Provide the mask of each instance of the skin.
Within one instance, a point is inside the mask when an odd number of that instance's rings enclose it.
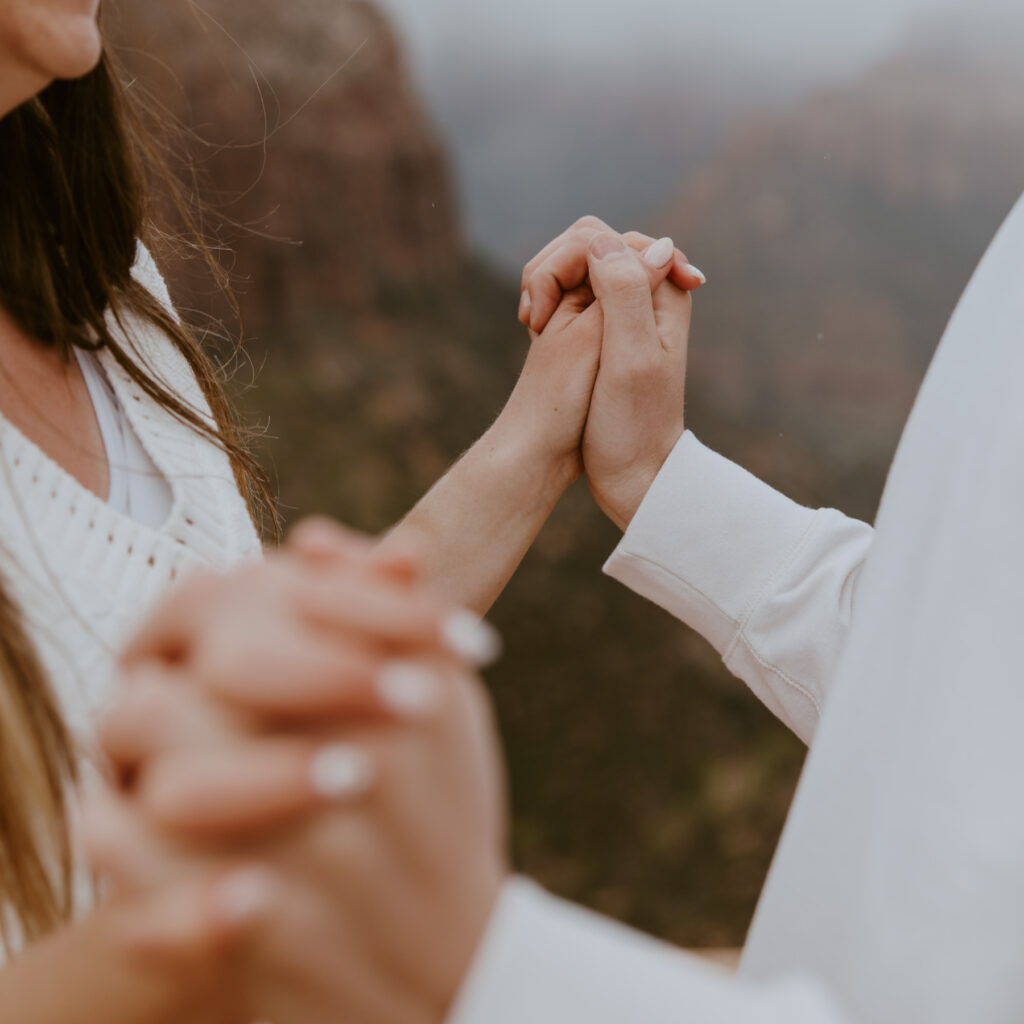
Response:
[[[103,731],[103,745],[123,784],[92,810],[88,837],[93,856],[123,894],[138,895],[192,878],[198,912],[188,930],[173,926],[149,905],[138,912],[125,948],[144,963],[187,974],[214,934],[231,947],[235,990],[247,994],[246,1012],[284,1022],[346,1019],[370,1024],[443,1022],[481,939],[505,875],[503,798],[494,736],[480,682],[437,646],[437,633],[416,618],[431,600],[423,571],[382,581],[376,559],[383,548],[363,549],[323,522],[292,538],[280,561],[181,592],[164,607],[127,654],[128,689]],[[665,445],[681,430],[682,374],[690,307],[685,295],[652,296],[647,271],[616,235],[584,243],[590,281],[601,298],[602,350],[595,395],[603,372],[627,397],[608,402],[608,410],[647,416],[637,405],[642,395],[652,404],[651,423],[666,421]],[[317,749],[317,743],[340,739],[368,754],[374,767],[372,784],[328,802],[312,781]],[[232,930],[219,916],[207,874],[235,861],[264,864],[253,917]],[[432,697],[412,710],[393,707],[376,685],[395,650],[433,677]],[[336,644],[338,664],[360,664],[353,676],[324,687],[322,644]],[[353,593],[368,595],[358,613],[329,598],[322,581],[344,593],[346,575]],[[406,614],[387,609],[377,586],[410,605]],[[319,612],[295,598],[298,592],[326,601]],[[632,495],[615,477],[611,493]],[[363,659],[380,657],[375,677]]]
[[[222,945],[224,986],[239,994],[242,1018],[299,1021],[423,1022],[442,1019],[476,949],[506,874],[504,789],[489,706],[477,676],[447,649],[436,627],[448,613],[415,576],[397,578],[349,547],[347,535],[326,536],[321,524],[315,556],[302,546],[227,577],[195,579],[171,598],[126,656],[127,688],[117,710],[105,724],[102,742],[123,781],[122,792],[94,798],[86,836],[93,858],[115,885],[116,898],[139,898],[178,885],[180,900],[197,909],[183,927],[179,910],[141,902],[124,933],[125,954],[147,970],[163,970],[190,990],[197,966],[210,970],[200,951]],[[367,788],[328,797],[313,782],[317,753],[339,741],[368,755],[374,770]],[[234,925],[221,918],[216,874],[237,859],[264,864],[252,916]],[[394,660],[417,666],[427,681],[429,700],[397,709],[373,683]],[[341,667],[358,664],[368,671],[322,686],[323,653],[332,651]],[[363,602],[335,600],[348,584]],[[243,658],[249,685],[237,684]]]
[[[16,107],[34,96],[56,79],[73,79],[86,74],[96,66],[102,52],[102,42],[97,22],[99,0],[0,0],[0,116],[4,116]]]
[[[571,286],[539,334],[531,332],[532,343],[519,381],[496,422],[383,542],[420,551],[425,573],[442,597],[483,614],[497,598],[567,487],[585,470],[598,503],[621,526],[626,525],[682,430],[682,389],[690,298],[667,279],[676,261],[654,269],[635,254],[650,243],[644,236],[633,235],[624,260],[597,263],[590,250],[595,238],[618,239],[612,230],[594,231],[595,218],[587,218],[562,236],[550,258],[559,261],[561,278]],[[619,317],[607,348],[602,309],[588,280],[644,315]],[[659,373],[672,371],[656,396],[651,389]],[[618,355],[611,365],[602,354],[602,345]],[[653,358],[656,337],[664,356]]]

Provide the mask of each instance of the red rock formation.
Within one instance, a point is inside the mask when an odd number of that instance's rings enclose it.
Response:
[[[214,207],[239,224],[283,242],[230,231],[243,293],[250,290],[260,301],[246,312],[280,325],[295,304],[311,302],[345,308],[374,305],[383,290],[450,279],[460,265],[462,245],[444,152],[410,85],[397,41],[386,19],[366,0],[307,0],[288,4],[259,0],[240,5],[227,0],[178,0],[161,4],[123,4],[116,32],[134,74],[206,143],[192,147]]]
[[[798,433],[831,455],[883,459],[891,452],[931,353],[977,259],[1024,185],[1024,71],[1015,55],[1024,36],[1019,20],[997,43],[993,24],[978,25],[973,36],[956,23],[938,22],[913,35],[904,48],[851,86],[817,97],[787,113],[747,123],[687,186],[657,227],[668,230],[709,276],[710,286],[698,296],[691,379],[694,401],[709,400],[757,428]]]

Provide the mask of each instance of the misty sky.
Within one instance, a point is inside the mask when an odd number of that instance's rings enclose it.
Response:
[[[670,59],[675,48],[722,50],[767,66],[795,66],[814,77],[844,74],[857,69],[897,42],[913,20],[951,6],[950,0],[673,0],[380,0],[396,16],[416,66],[428,75],[437,61],[450,61],[464,45],[506,56],[546,60],[555,55],[614,55],[629,47],[635,53],[649,52],[654,59]]]
[[[390,14],[404,42],[416,82],[453,159],[464,226],[474,248],[502,266],[515,268],[552,234],[581,213],[597,213],[612,222],[640,224],[678,193],[687,175],[712,155],[714,144],[752,111],[784,109],[816,89],[856,80],[879,59],[903,50],[909,37],[950,21],[950,10],[957,10],[956,23],[980,29],[1024,0],[392,0],[376,0]],[[629,112],[650,109],[675,90],[677,102],[646,120]],[[603,62],[611,65],[605,89],[600,84]],[[575,81],[579,88],[570,94],[564,86]]]

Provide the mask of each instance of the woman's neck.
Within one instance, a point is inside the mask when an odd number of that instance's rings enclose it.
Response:
[[[87,387],[76,359],[54,346],[46,345],[30,337],[4,309],[0,306],[0,414],[49,457],[96,495],[105,498],[109,491],[109,470],[100,429]]]

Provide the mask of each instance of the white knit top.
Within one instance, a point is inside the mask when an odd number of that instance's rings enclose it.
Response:
[[[99,426],[108,467],[109,485],[106,502],[119,512],[144,525],[159,528],[165,523],[172,509],[174,500],[171,488],[142,445],[113,389],[96,353],[77,348],[74,353],[85,380]]]
[[[124,639],[170,585],[197,565],[223,569],[260,551],[259,540],[225,454],[146,396],[106,350],[97,357],[136,436],[171,489],[173,500],[167,519],[157,528],[137,522],[85,488],[12,425],[0,416],[0,569],[53,684],[66,719],[87,752],[91,744],[96,718],[111,693],[113,659]],[[124,332],[111,321],[111,328],[140,362],[175,393],[210,420],[210,409],[188,364],[163,333],[149,325],[127,319]],[[166,287],[149,254],[141,248],[134,274],[162,302],[171,307]]]

